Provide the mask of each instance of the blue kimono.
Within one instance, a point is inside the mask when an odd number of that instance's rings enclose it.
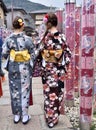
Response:
[[[0,69],[1,71],[1,67],[2,55],[2,48],[3,42],[1,37],[0,39]]]
[[[13,114],[25,115],[28,113],[29,102],[31,89],[32,83],[32,69],[35,59],[36,58],[34,45],[31,38],[27,36],[23,33],[16,34],[12,33],[5,41],[3,45],[3,47],[2,54],[5,59],[9,58],[8,59],[8,71],[9,85],[11,98],[11,102],[12,110]],[[22,51],[26,49],[27,49],[31,57],[30,60],[22,62],[18,62],[10,60],[10,52],[13,48],[16,51]]]

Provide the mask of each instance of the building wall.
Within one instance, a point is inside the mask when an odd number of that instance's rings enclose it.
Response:
[[[4,24],[4,12],[1,6],[0,7],[0,26],[3,26]]]
[[[46,13],[53,12],[55,13],[56,12],[55,9],[51,9],[53,10],[49,9],[45,10],[47,9],[43,10],[30,12],[31,17],[32,17],[35,22],[35,25],[37,29],[42,23],[44,17]]]
[[[45,14],[37,14],[36,16],[35,23],[36,27],[37,27],[42,24],[43,19]]]
[[[35,29],[35,22],[32,18],[30,14],[25,14],[24,16],[24,20],[26,24],[26,26],[31,28]]]

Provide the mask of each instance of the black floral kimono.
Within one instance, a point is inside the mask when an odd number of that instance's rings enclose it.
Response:
[[[42,62],[42,80],[43,86],[44,100],[44,104],[45,118],[47,123],[49,127],[53,127],[54,125],[58,123],[58,121],[60,113],[62,106],[62,104],[61,106],[64,96],[64,81],[67,70],[66,68],[70,61],[71,53],[71,52],[68,46],[66,45],[65,40],[65,35],[58,32],[57,32],[54,34],[48,32],[44,39],[44,48],[42,49],[51,50],[57,50],[62,49],[63,51],[62,58],[62,62],[53,63],[49,61],[46,61],[43,57]]]

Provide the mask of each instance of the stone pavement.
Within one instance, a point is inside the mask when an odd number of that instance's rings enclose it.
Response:
[[[13,121],[13,116],[11,111],[10,98],[8,82],[7,73],[6,74],[6,80],[7,81],[3,82],[3,95],[0,99],[0,130],[50,130],[50,128],[48,128],[46,124],[44,119],[43,102],[43,95],[41,79],[40,77],[36,78],[33,78],[33,101],[34,105],[30,106],[29,109],[29,114],[31,115],[31,119],[27,125],[23,125],[22,122],[18,123],[19,124],[14,124]],[[61,115],[59,121],[58,125],[57,125],[53,128],[51,129],[54,130],[72,130],[72,126],[70,122],[69,121],[68,117],[64,116],[66,115]]]

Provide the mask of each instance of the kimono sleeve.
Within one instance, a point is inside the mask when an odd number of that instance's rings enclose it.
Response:
[[[6,59],[7,59],[10,53],[10,49],[9,45],[10,41],[8,38],[6,38],[2,46],[2,57]]]
[[[70,62],[71,56],[72,54],[70,48],[67,43],[66,40],[65,36],[66,35],[62,34],[63,47],[64,52],[63,56],[64,54],[65,63],[67,66]]]
[[[34,44],[31,38],[30,37],[26,40],[26,44],[31,57],[30,62],[31,67],[33,68],[35,63],[36,58],[35,49],[36,49]]]

